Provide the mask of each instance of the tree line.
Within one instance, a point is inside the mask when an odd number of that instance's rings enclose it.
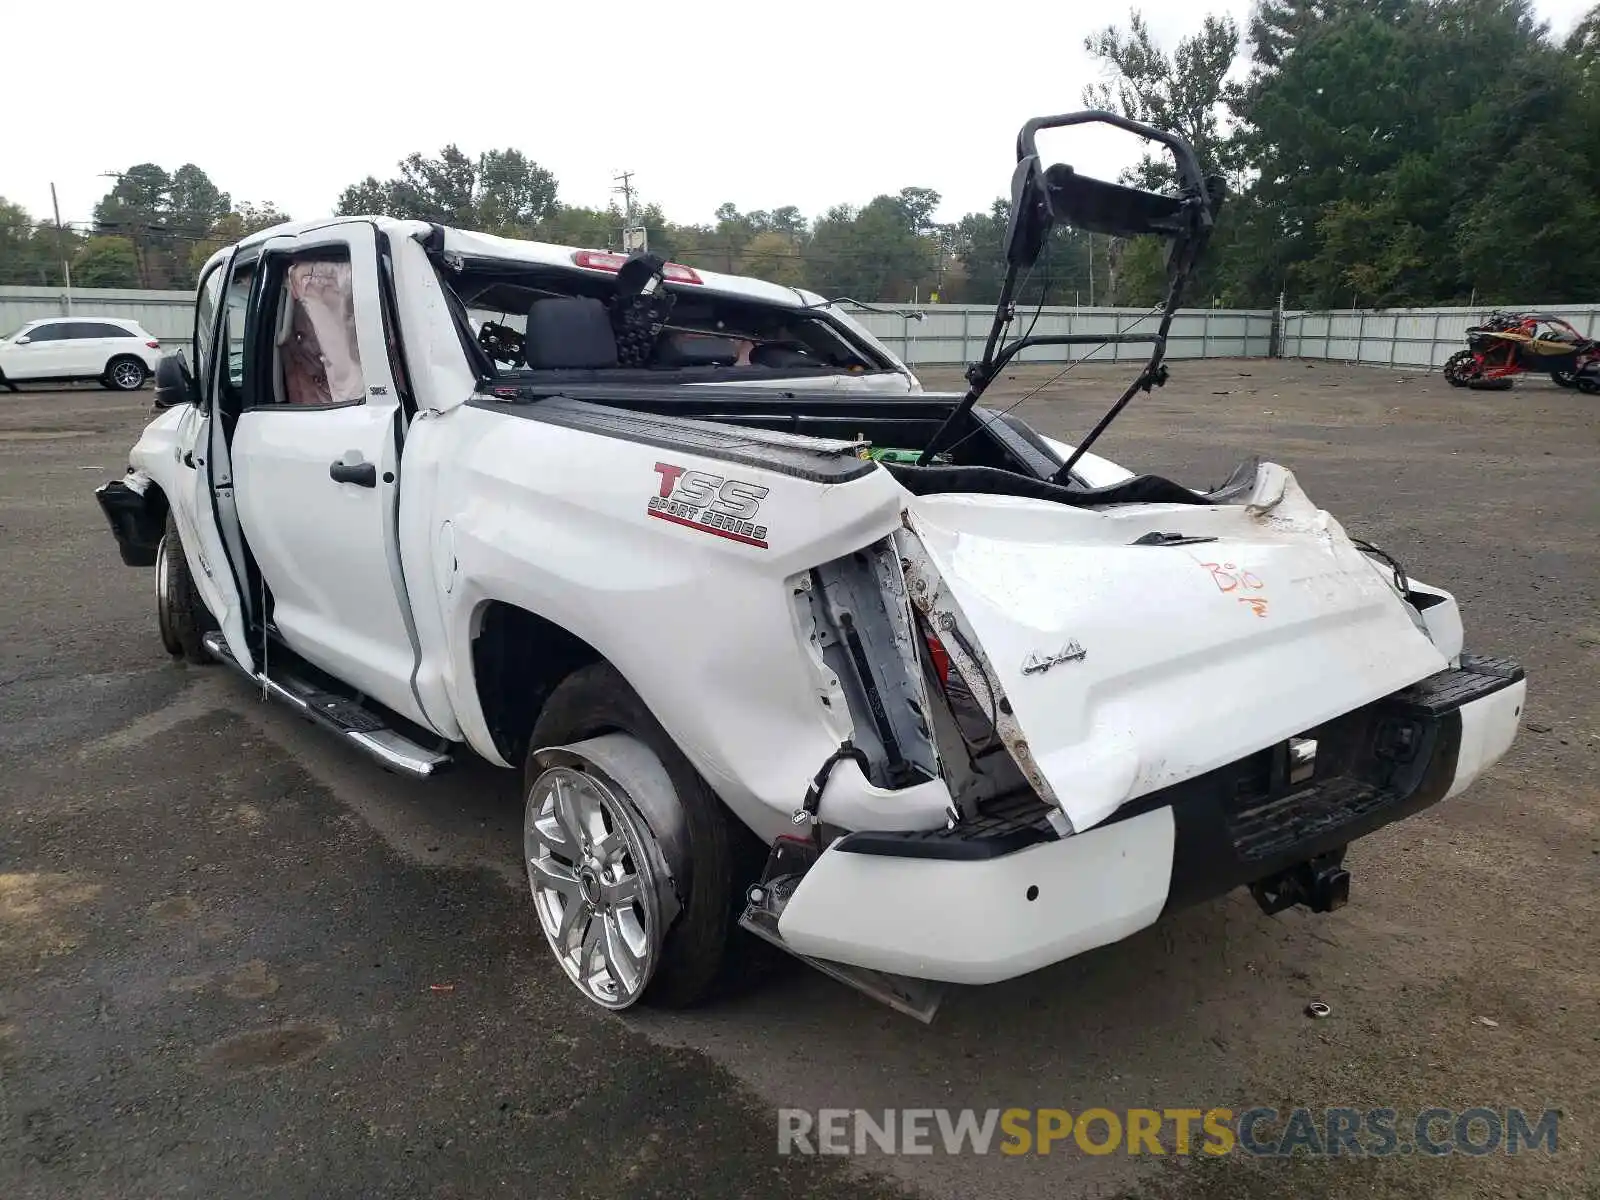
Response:
[[[1207,16],[1200,31],[1165,52],[1136,10],[1125,28],[1108,26],[1084,42],[1104,71],[1082,101],[1185,134],[1205,166],[1231,185],[1207,259],[1190,289],[1191,303],[1265,307],[1283,294],[1296,307],[1379,307],[1412,304],[1581,301],[1595,298],[1600,256],[1600,4],[1562,41],[1534,16],[1530,0],[1259,0],[1243,31],[1227,16]],[[950,222],[934,219],[942,197],[929,187],[907,187],[859,205],[840,204],[810,219],[794,206],[746,212],[727,202],[706,223],[675,223],[653,202],[636,207],[632,221],[647,228],[651,249],[690,266],[748,274],[864,301],[993,302],[1003,273],[1008,199]],[[272,205],[236,204],[192,163],[171,172],[148,162],[127,169],[96,207],[90,228],[59,231],[0,198],[0,283],[59,283],[64,260],[80,286],[187,287],[214,248],[287,217]],[[514,148],[472,156],[449,144],[435,155],[412,153],[387,180],[370,175],[340,192],[337,213],[381,213],[566,244],[619,249],[628,217],[614,205],[602,209],[562,203],[554,174]],[[1021,290],[1021,303],[1150,305],[1162,292],[1163,249],[1148,239],[1129,243],[1061,228]],[[1123,179],[1160,190],[1173,184],[1169,164],[1147,155]]]
[[[96,205],[88,228],[37,220],[20,206],[0,197],[0,284],[58,286],[69,268],[74,287],[180,289],[194,286],[199,269],[215,250],[244,236],[289,219],[274,204],[238,203],[218,188],[205,171],[191,162],[169,172],[156,163],[141,163],[116,174],[116,182]]]

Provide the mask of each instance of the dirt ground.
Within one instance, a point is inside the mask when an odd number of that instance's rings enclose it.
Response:
[[[1096,449],[1119,462],[1195,484],[1215,483],[1254,451],[1290,466],[1314,500],[1461,602],[1472,649],[1522,660],[1531,680],[1522,734],[1509,756],[1469,793],[1355,844],[1351,904],[1335,914],[1262,916],[1243,892],[1185,912],[1131,939],[1001,986],[952,993],[932,1028],[894,1014],[802,967],[695,1013],[604,1016],[586,1007],[548,958],[520,878],[516,781],[478,765],[426,786],[388,776],[217,670],[173,665],[155,635],[151,572],[123,568],[90,492],[120,470],[150,400],[89,389],[0,396],[0,978],[0,1197],[391,1195],[932,1197],[1600,1197],[1600,937],[1594,915],[1600,868],[1600,586],[1600,401],[1534,381],[1505,394],[1453,391],[1436,376],[1288,361],[1177,363],[1167,388],[1139,399]],[[1035,1156],[804,1158],[776,1154],[776,1108],[1248,1107],[1559,1108],[1555,1155],[1294,1159]],[[1128,372],[1086,365],[1041,390],[1018,411],[1067,441],[1087,430]],[[1023,367],[989,398],[1003,406],[1051,378],[1053,368]],[[1313,998],[1332,1006],[1324,1021],[1302,1014]],[[929,385],[956,387],[955,373],[927,372]]]

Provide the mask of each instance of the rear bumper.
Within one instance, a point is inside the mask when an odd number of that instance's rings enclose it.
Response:
[[[1519,725],[1526,687],[1523,669],[1512,662],[1463,656],[1461,665],[1306,733],[1318,742],[1313,776],[1293,782],[1284,745],[1130,803],[1101,825],[1060,840],[1043,820],[1015,820],[973,831],[849,835],[830,846],[795,888],[778,923],[785,945],[797,953],[911,977],[980,985],[1010,978],[1126,937],[1169,911],[1275,875],[1461,792],[1510,747]]]

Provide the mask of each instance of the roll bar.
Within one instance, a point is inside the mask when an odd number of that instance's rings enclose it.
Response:
[[[1186,281],[1207,241],[1226,191],[1221,177],[1204,177],[1191,144],[1180,135],[1100,109],[1030,119],[1019,131],[1006,246],[1007,269],[982,358],[967,369],[969,389],[920,454],[917,465],[928,465],[1000,372],[1021,350],[1040,345],[1152,343],[1152,354],[1140,374],[1051,479],[1065,484],[1072,468],[1135,394],[1165,382],[1164,352],[1170,326]],[[1014,317],[1018,273],[1035,265],[1057,223],[1121,238],[1152,235],[1172,241],[1167,260],[1167,292],[1158,329],[1149,334],[1027,336],[1002,344],[1005,329]],[[1080,175],[1064,163],[1042,168],[1035,141],[1040,130],[1086,124],[1108,124],[1165,146],[1173,158],[1178,182],[1177,195],[1164,195]]]

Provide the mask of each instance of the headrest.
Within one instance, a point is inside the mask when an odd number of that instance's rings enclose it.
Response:
[[[597,299],[585,297],[559,297],[536,300],[529,309],[525,339],[525,363],[532,369],[602,369],[616,367],[619,361],[616,338],[606,306]]]

